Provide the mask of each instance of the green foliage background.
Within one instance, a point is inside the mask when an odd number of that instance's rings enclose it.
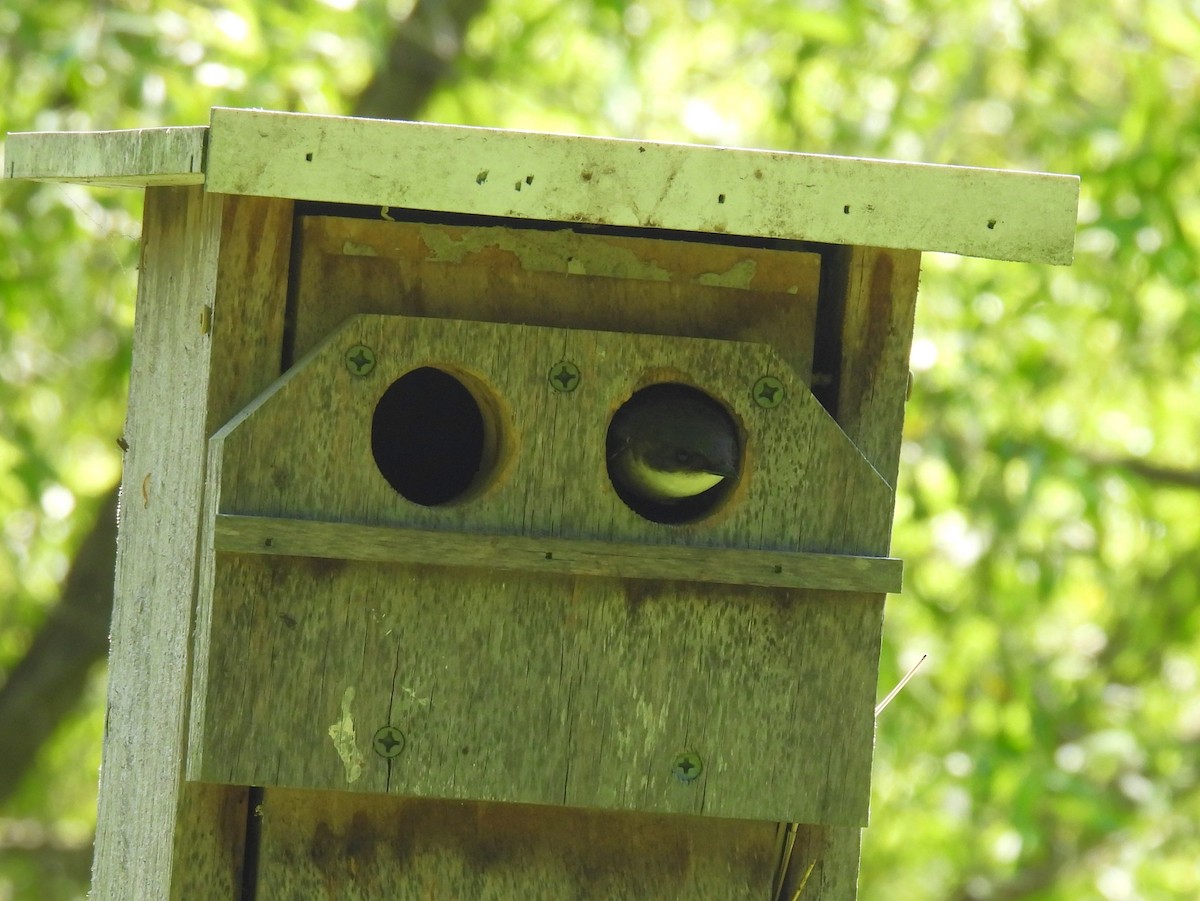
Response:
[[[864,836],[862,899],[1186,899],[1200,897],[1200,604],[1200,63],[1200,8],[1194,0],[1082,4],[1060,0],[644,0],[490,0],[459,46],[431,27],[427,45],[454,64],[422,115],[429,120],[1076,173],[1083,177],[1076,266],[1066,269],[926,256],[893,552],[907,560],[905,593],[889,600],[881,694],[924,652],[931,658],[880,720],[871,826]],[[0,687],[48,612],[98,499],[120,476],[118,447],[129,358],[139,224],[138,192],[4,182],[0,203]],[[12,0],[0,12],[0,132],[204,123],[213,104],[344,114],[376,70],[413,0],[186,3],[179,0]],[[0,898],[76,898],[86,889],[56,858],[90,841],[104,704],[101,673],[0,815]]]

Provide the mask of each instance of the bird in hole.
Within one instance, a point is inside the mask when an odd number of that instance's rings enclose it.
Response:
[[[725,408],[700,390],[678,383],[660,383],[637,391],[614,415],[608,431],[607,450],[609,474],[619,491],[643,501],[659,504],[675,504],[701,494],[738,475],[739,447],[737,427]]]

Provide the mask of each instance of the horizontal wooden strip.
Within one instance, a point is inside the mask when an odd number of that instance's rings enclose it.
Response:
[[[8,136],[5,148],[5,176],[15,179],[129,186],[202,184],[204,180],[204,156],[208,127],[194,126],[95,132],[73,132],[15,133]]]
[[[206,187],[218,192],[511,217],[947,252],[998,259],[1067,264],[1072,259],[1080,180],[1072,176],[689,145],[531,133],[456,126],[216,108],[213,113]]]
[[[648,545],[587,540],[461,533],[316,521],[222,514],[216,517],[215,549],[227,552],[445,566],[456,566],[563,575],[695,581],[727,584],[896,594],[901,588],[902,563],[900,559],[740,549]]]

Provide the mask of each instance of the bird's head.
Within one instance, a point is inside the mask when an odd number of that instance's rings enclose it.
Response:
[[[640,390],[614,415],[609,431],[607,448],[610,474],[619,492],[656,504],[672,504],[697,496],[738,475],[740,454],[737,428],[730,416],[720,404],[699,390],[683,384],[663,383]]]

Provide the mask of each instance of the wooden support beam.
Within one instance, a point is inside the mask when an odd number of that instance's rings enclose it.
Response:
[[[465,533],[293,519],[222,514],[216,517],[214,549],[225,552],[480,568],[496,571],[533,572],[560,575],[656,579],[872,593],[899,593],[903,563],[900,559],[845,555],[640,544],[625,542]]]
[[[8,136],[5,146],[5,176],[14,179],[135,187],[200,184],[204,182],[204,160],[208,127],[192,126],[92,132],[38,133],[15,133]]]

